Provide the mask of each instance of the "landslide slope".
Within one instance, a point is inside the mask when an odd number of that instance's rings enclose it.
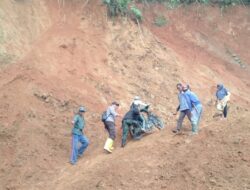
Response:
[[[79,1],[41,1],[41,6],[36,5],[36,2],[29,2],[35,10],[42,8],[43,21],[34,30],[38,30],[36,38],[28,43],[26,35],[13,38],[13,49],[21,49],[20,58],[13,64],[1,67],[0,82],[0,152],[0,189],[172,189],[250,189],[249,178],[249,123],[250,119],[247,105],[249,104],[249,70],[233,64],[218,55],[210,59],[211,48],[221,48],[220,44],[207,42],[210,48],[197,46],[197,41],[185,36],[202,33],[203,28],[199,24],[200,32],[189,30],[182,35],[182,30],[172,30],[182,25],[186,26],[187,21],[182,20],[160,29],[151,25],[150,19],[154,19],[153,12],[147,15],[147,20],[141,31],[136,24],[128,20],[119,19],[111,21],[105,17],[106,13],[105,7],[98,1],[83,2]],[[100,121],[100,114],[111,101],[118,100],[121,104],[120,114],[124,114],[128,109],[131,99],[138,94],[147,102],[151,103],[153,110],[165,120],[166,129],[147,136],[138,142],[129,142],[125,149],[119,148],[121,131],[119,119],[117,127],[118,137],[116,143],[116,149],[112,155],[105,155],[102,149],[106,134]],[[185,123],[185,131],[183,136],[172,136],[170,129],[175,126],[175,118],[171,115],[177,104],[175,86],[178,81],[188,81],[200,97],[205,107],[200,136],[188,137],[189,124]],[[88,110],[86,114],[86,133],[91,143],[83,158],[73,167],[69,164],[71,120],[79,105],[85,105]],[[211,99],[214,93],[214,85],[219,81],[225,82],[232,92],[232,103],[229,120],[222,122],[212,118],[214,111]],[[13,9],[24,9],[26,1],[13,2],[3,1],[6,9],[16,13]],[[182,52],[189,47],[195,47],[188,50],[190,54],[204,52],[195,64]],[[28,11],[25,16],[18,14],[20,20],[33,17]],[[249,16],[243,28],[249,35]],[[15,23],[15,27],[27,30],[24,23]],[[26,44],[26,49],[17,44],[21,38]],[[249,60],[248,54],[242,52],[246,65]],[[6,27],[13,27],[13,22],[5,22]],[[6,19],[12,20],[11,15],[6,15]],[[222,41],[227,42],[229,38],[225,37]],[[178,14],[180,10],[176,10],[173,14]],[[33,29],[27,29],[33,34]],[[248,37],[245,43],[249,45]],[[46,26],[42,30],[39,26]],[[181,37],[186,40],[177,40]],[[30,25],[29,18],[26,23]],[[190,10],[193,15],[195,10]]]

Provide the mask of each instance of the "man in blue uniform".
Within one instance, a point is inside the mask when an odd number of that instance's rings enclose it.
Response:
[[[200,120],[202,112],[202,105],[197,95],[189,89],[189,88],[188,84],[187,86],[183,86],[183,91],[184,93],[187,98],[187,102],[189,105],[191,112],[191,120],[192,130],[192,134],[198,134]]]
[[[186,115],[191,122],[191,108],[189,102],[188,104],[188,99],[185,95],[183,91],[183,85],[180,83],[178,83],[176,87],[179,92],[178,95],[179,105],[176,110],[176,113],[173,114],[176,115],[179,110],[180,112],[179,117],[177,121],[177,125],[176,129],[173,130],[174,133],[179,133],[182,127],[182,125],[183,121]]]

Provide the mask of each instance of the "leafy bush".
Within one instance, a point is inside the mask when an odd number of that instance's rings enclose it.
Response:
[[[143,19],[142,14],[142,13],[136,6],[132,6],[131,8],[131,12],[134,17],[139,21],[142,21],[142,17]]]
[[[155,25],[160,27],[166,25],[167,23],[167,19],[163,16],[159,16],[155,18],[154,23]]]
[[[218,4],[221,6],[233,5],[237,4],[241,4],[248,5],[250,4],[250,0],[137,0],[137,2],[146,3],[166,3],[170,8],[174,8],[179,5],[181,4],[185,4],[198,3],[196,2],[200,3],[209,4],[207,3]]]
[[[112,16],[117,16],[119,15],[124,16],[128,14],[128,5],[130,1],[131,0],[103,0],[103,3],[106,4],[108,13],[109,16],[114,17]]]

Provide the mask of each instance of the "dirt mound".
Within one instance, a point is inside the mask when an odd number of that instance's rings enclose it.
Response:
[[[238,25],[243,31],[236,27],[237,40],[242,43],[243,48],[228,40],[231,35],[215,33],[211,29],[215,23],[219,25],[228,19],[227,15],[219,21],[211,17],[210,10],[219,15],[219,9],[201,7],[209,17],[194,25],[190,25],[193,18],[201,19],[199,16],[195,17],[196,11],[195,7],[188,11],[192,14],[184,19],[181,17],[170,25],[162,28],[151,25],[156,13],[147,11],[145,24],[141,31],[133,21],[120,19],[112,21],[107,19],[105,7],[98,1],[81,2],[77,1],[41,1],[39,5],[33,2],[31,9],[37,10],[34,14],[41,14],[47,18],[34,28],[26,27],[21,22],[14,25],[37,34],[32,41],[27,41],[28,36],[16,35],[13,44],[13,52],[21,57],[15,64],[0,68],[0,149],[1,153],[0,160],[0,189],[147,189],[249,189],[249,128],[249,114],[247,106],[249,102],[248,89],[249,84],[248,69],[249,58],[247,50],[249,31],[249,14],[243,10],[241,14],[232,16],[231,26],[235,26],[241,16],[245,21]],[[128,108],[131,100],[136,95],[140,95],[145,101],[150,103],[153,110],[164,119],[167,126],[164,130],[148,136],[137,142],[131,142],[123,149],[119,147],[121,130],[119,120],[115,154],[109,155],[104,154],[102,148],[106,135],[100,120],[101,113],[111,101],[118,100],[121,104],[120,112],[124,114]],[[175,86],[178,81],[187,81],[202,100],[205,109],[201,134],[193,138],[187,135],[189,128],[187,122],[184,135],[174,137],[169,129],[176,125],[172,113],[177,103]],[[86,133],[91,143],[86,153],[76,166],[72,167],[69,163],[71,120],[77,107],[82,104],[87,107],[86,119],[87,123]],[[230,119],[224,123],[213,120],[214,109],[211,98],[214,93],[214,85],[219,81],[224,81],[233,94]],[[234,54],[239,55],[247,67],[231,63],[231,59],[222,43]],[[3,5],[13,12],[17,6],[21,10],[29,2],[23,1],[10,3],[4,1]],[[173,11],[163,11],[162,7],[155,7],[172,19],[183,13],[184,9]],[[22,49],[17,42],[22,40],[29,45]],[[200,39],[206,30],[206,42]],[[14,24],[5,22],[11,29]],[[32,15],[28,10],[27,18]],[[211,25],[205,25],[210,19]],[[11,15],[5,18],[12,20]],[[17,49],[22,50],[17,54]],[[219,29],[224,30],[225,26]]]

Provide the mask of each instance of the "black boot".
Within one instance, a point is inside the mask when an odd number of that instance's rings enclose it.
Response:
[[[126,143],[126,140],[122,139],[121,147],[125,147]]]

